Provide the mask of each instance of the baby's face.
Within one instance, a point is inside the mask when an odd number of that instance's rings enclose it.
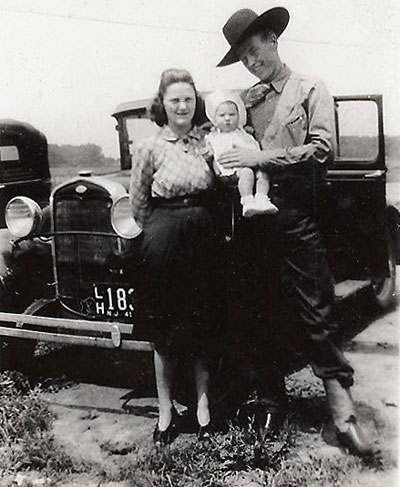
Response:
[[[215,114],[215,124],[218,129],[222,132],[230,132],[234,130],[238,127],[239,120],[239,116],[238,111],[236,104],[230,101],[220,103],[217,108]]]

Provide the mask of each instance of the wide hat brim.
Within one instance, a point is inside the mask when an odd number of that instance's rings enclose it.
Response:
[[[231,48],[221,61],[217,65],[217,67],[226,66],[237,62],[240,60],[237,50],[239,44],[247,37],[256,32],[266,29],[270,29],[279,37],[286,28],[288,24],[290,16],[288,11],[283,7],[274,7],[259,16],[249,24],[244,27],[240,25],[234,26],[235,21],[232,20],[235,14],[228,21],[225,25],[225,27],[240,29],[242,30],[237,37],[234,42],[230,42]],[[229,27],[228,24],[231,20],[231,24]]]

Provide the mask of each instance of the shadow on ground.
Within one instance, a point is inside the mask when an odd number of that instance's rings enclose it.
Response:
[[[152,353],[90,348],[71,346],[64,346],[40,343],[37,348],[34,362],[28,373],[29,377],[34,381],[39,381],[43,384],[53,384],[58,381],[83,382],[119,388],[126,388],[131,390],[126,399],[127,405],[130,397],[152,397],[156,396]],[[336,306],[335,312],[340,331],[339,339],[345,349],[353,350],[357,345],[353,340],[357,335],[383,314],[372,305],[368,294],[359,293]],[[295,359],[287,357],[287,368],[289,374],[301,370],[306,364],[306,360],[301,353],[297,353]],[[376,350],[394,354],[398,352],[396,347],[373,343],[369,344],[363,343],[364,348],[370,346],[371,354]],[[318,418],[319,405],[315,405],[315,411],[307,412],[307,417]],[[186,377],[186,382],[190,382],[191,377]],[[184,380],[185,388],[190,387]]]

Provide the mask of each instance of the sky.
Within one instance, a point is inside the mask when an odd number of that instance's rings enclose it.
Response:
[[[333,94],[384,94],[385,132],[389,135],[400,135],[400,1],[392,0],[283,0],[279,2],[260,0],[109,0],[0,0],[0,118],[13,118],[31,123],[45,134],[51,144],[77,144],[94,143],[101,146],[106,156],[118,157],[118,143],[112,111],[122,102],[154,96],[162,69],[177,67],[188,69],[200,90],[245,88],[256,81],[240,63],[222,68],[215,67],[230,47],[221,32],[222,25],[238,8],[250,8],[259,14],[274,6],[285,6],[292,15],[288,26],[279,40],[279,51],[282,59],[294,70],[322,78]]]

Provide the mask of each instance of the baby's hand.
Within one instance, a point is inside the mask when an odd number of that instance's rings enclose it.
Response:
[[[254,136],[255,132],[254,128],[252,126],[248,125],[246,125],[245,127],[244,125],[244,130],[249,134],[253,136]]]

